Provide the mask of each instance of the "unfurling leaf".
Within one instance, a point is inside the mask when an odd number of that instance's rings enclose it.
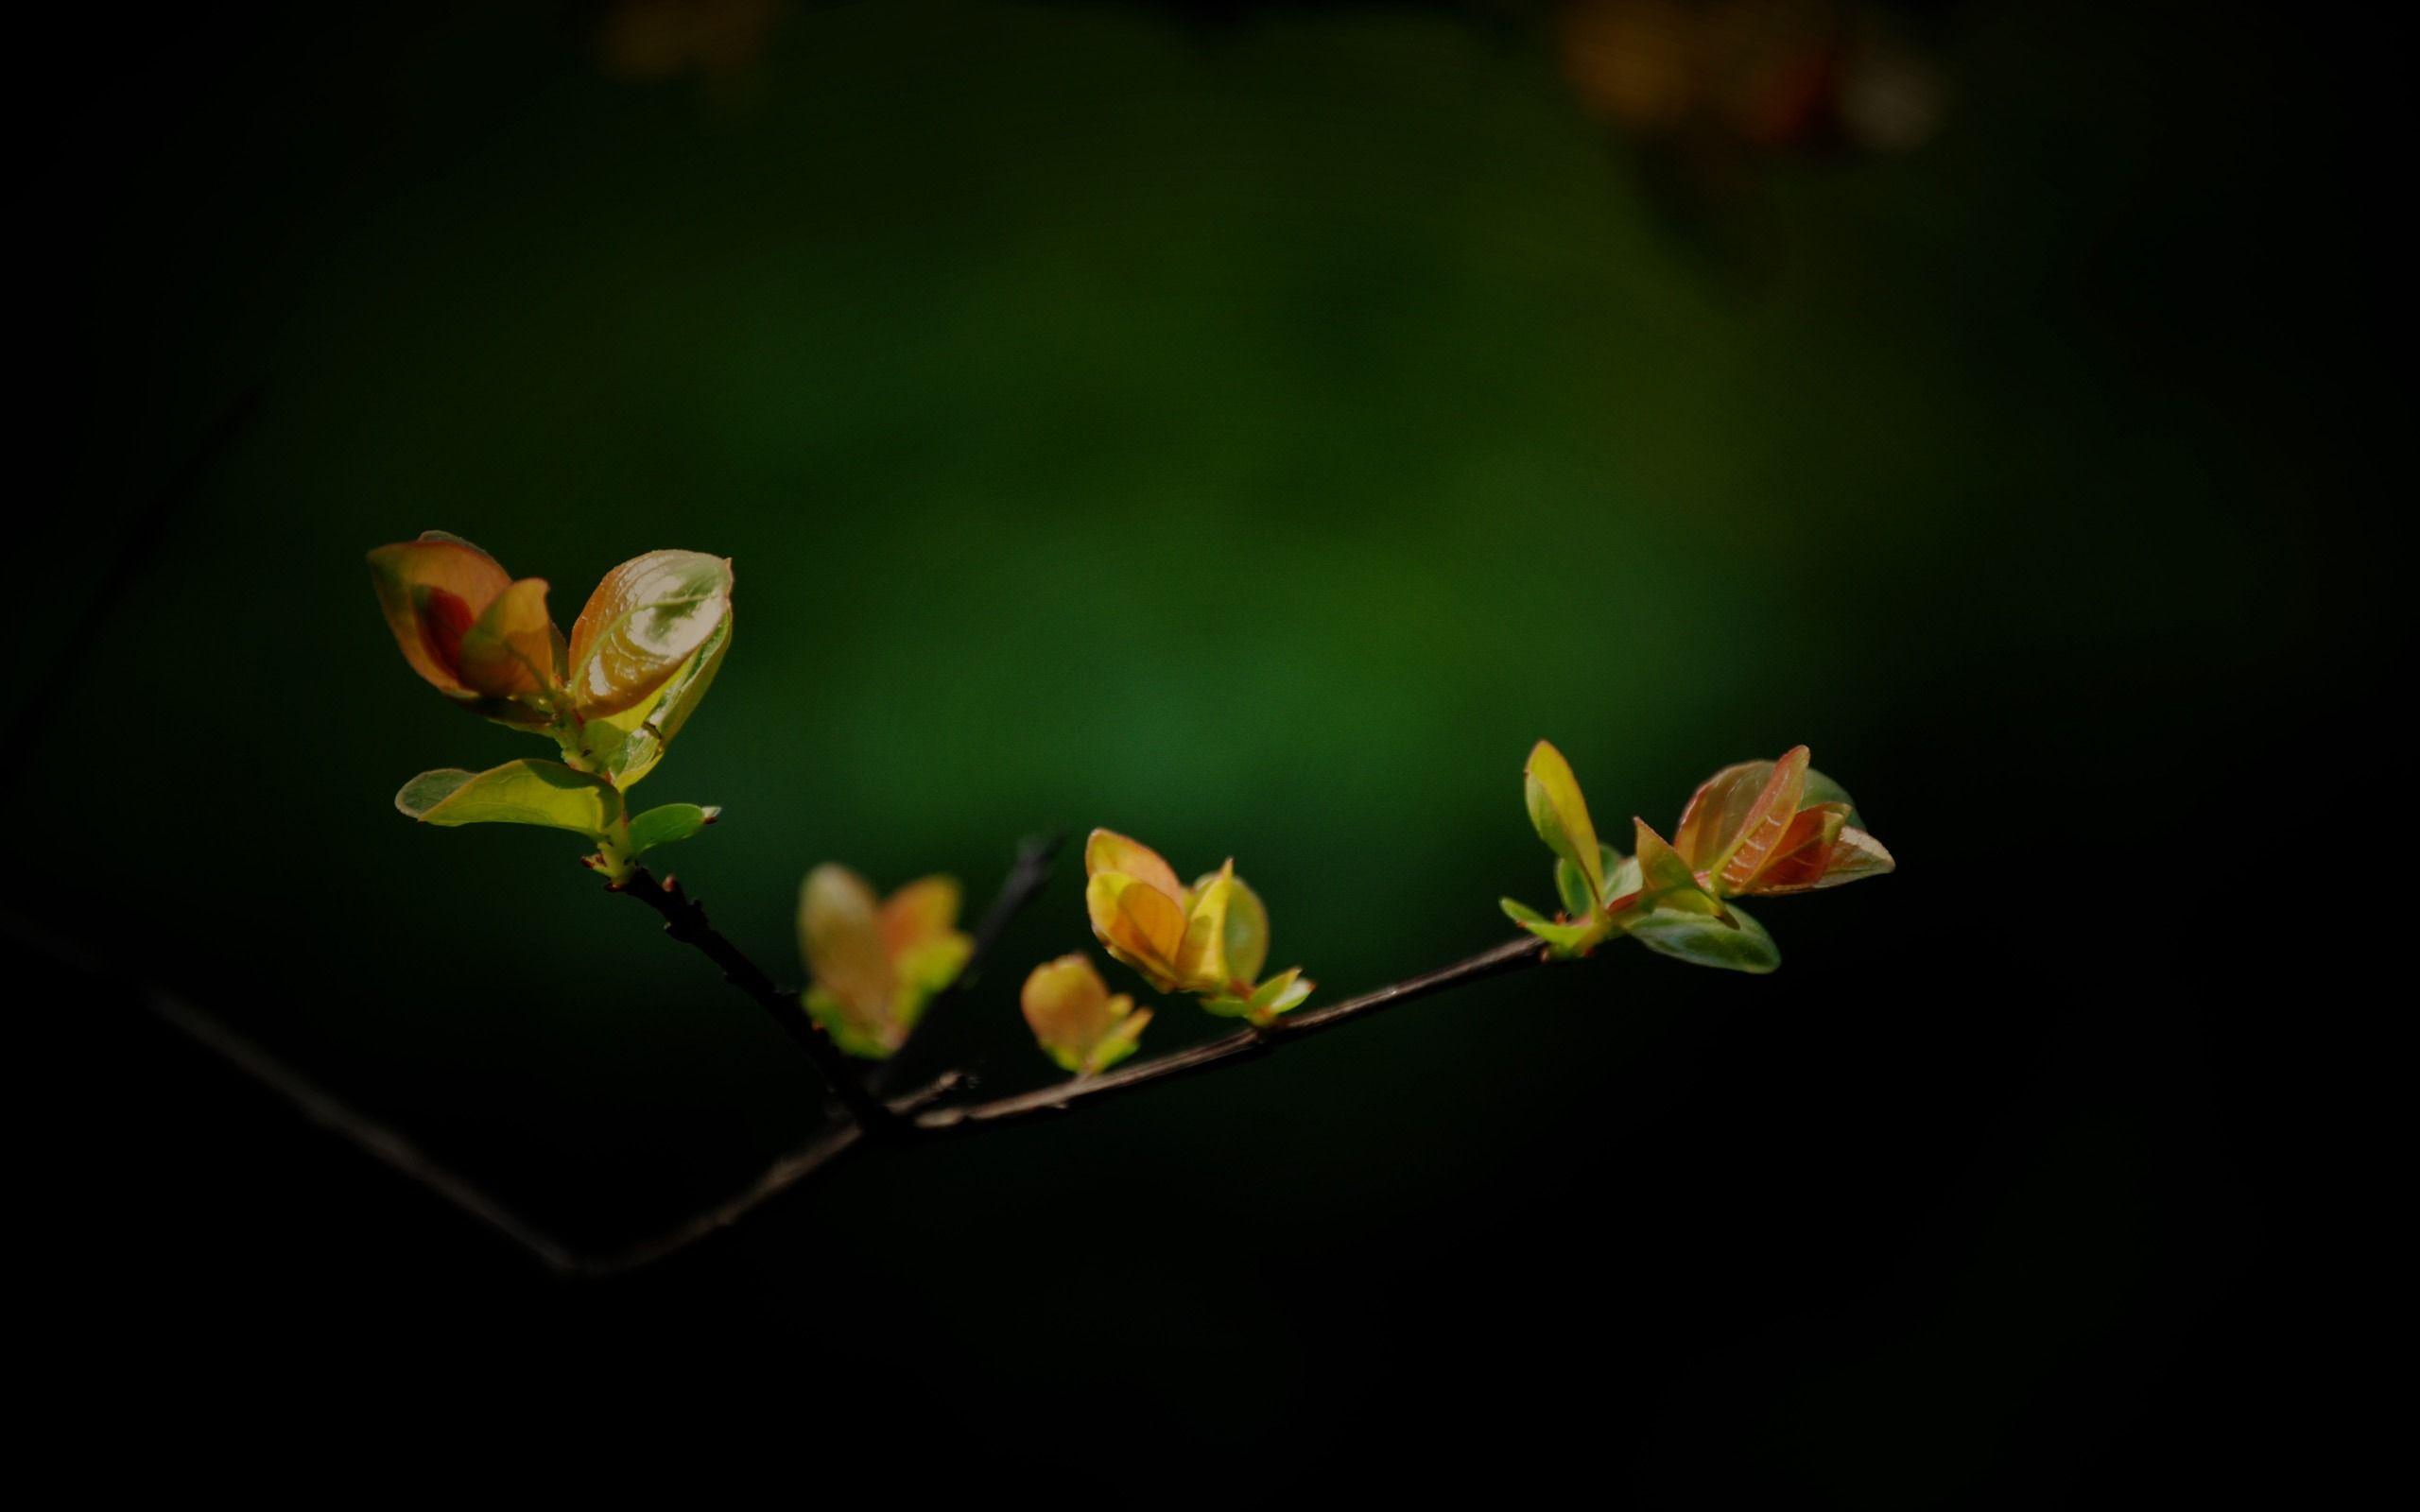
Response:
[[[575,622],[568,645],[568,686],[582,719],[609,717],[647,699],[706,650],[730,613],[733,573],[727,559],[698,552],[664,550],[648,553],[614,568],[599,584]]]
[[[396,806],[406,816],[425,823],[448,827],[480,823],[507,823],[551,827],[601,838],[611,833],[621,816],[620,795],[609,782],[556,763],[524,759],[477,773],[454,768],[426,772],[412,780],[397,794]]]
[[[1676,833],[1674,849],[1708,890],[1718,896],[1778,895],[1831,886],[1893,870],[1894,862],[1879,842],[1858,827],[1856,810],[1844,788],[1808,765],[1808,748],[1800,745],[1775,762],[1749,762],[1724,768],[1701,785],[1688,803]]]
[[[1159,990],[1195,993],[1215,1012],[1276,1014],[1299,1003],[1311,988],[1294,975],[1256,1011],[1250,1008],[1258,991],[1254,982],[1268,960],[1270,918],[1263,901],[1235,872],[1232,860],[1187,889],[1180,886],[1175,870],[1156,850],[1106,829],[1094,831],[1086,845],[1086,907],[1096,935],[1113,957],[1139,972]],[[1300,992],[1282,1007],[1269,1005],[1298,987]]]
[[[1136,1009],[1129,995],[1113,995],[1089,958],[1073,953],[1033,969],[1021,991],[1021,1009],[1040,1046],[1062,1069],[1079,1076],[1101,1073],[1134,1052],[1152,1013]]]
[[[867,1058],[888,1058],[907,1040],[932,997],[954,981],[971,954],[972,939],[954,929],[959,896],[954,880],[926,877],[880,902],[865,880],[844,867],[825,864],[809,874],[802,887],[799,914],[801,951],[813,982],[802,1001],[843,1050]]]

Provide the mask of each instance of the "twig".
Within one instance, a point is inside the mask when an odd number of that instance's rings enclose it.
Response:
[[[572,1249],[514,1211],[478,1185],[435,1160],[406,1137],[365,1113],[179,994],[96,958],[13,913],[0,912],[0,936],[99,983],[121,988],[162,1022],[285,1100],[309,1122],[340,1136],[396,1173],[487,1225],[561,1274],[581,1268]]]
[[[37,734],[50,727],[111,618],[168,530],[173,516],[193,496],[218,459],[253,419],[268,385],[265,379],[245,389],[209,424],[196,444],[137,512],[76,624],[45,640],[63,648],[46,671],[39,674],[0,736],[0,790],[14,785],[31,757]]]
[[[830,1126],[806,1144],[774,1161],[755,1181],[725,1201],[684,1221],[656,1237],[609,1256],[580,1258],[572,1268],[584,1276],[608,1277],[647,1265],[711,1236],[863,1143],[859,1125],[843,1121]],[[962,1078],[953,1072],[905,1096],[890,1100],[888,1107],[895,1118],[912,1114],[956,1087]]]
[[[967,1130],[1057,1114],[1134,1089],[1270,1053],[1281,1044],[1433,992],[1535,965],[1546,958],[1537,939],[1525,936],[1449,966],[1335,1004],[1278,1021],[1267,1027],[1252,1026],[1167,1056],[1018,1095],[933,1108],[912,1121],[916,1133],[930,1134]]]
[[[721,970],[726,979],[752,1000],[805,1053],[856,1125],[872,1138],[892,1138],[904,1130],[902,1121],[870,1091],[848,1057],[806,1011],[796,996],[783,992],[761,968],[710,924],[703,906],[684,892],[675,877],[658,880],[642,866],[627,880],[609,888],[646,904],[665,919],[666,935],[701,952]]]
[[[1020,844],[1009,873],[973,934],[969,956],[956,977],[928,1005],[909,1040],[942,1015],[941,1011],[973,988],[1009,923],[1046,886],[1052,875],[1052,862],[1065,836],[1062,831],[1026,837]]]

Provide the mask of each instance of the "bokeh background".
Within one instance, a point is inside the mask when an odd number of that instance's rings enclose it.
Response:
[[[2267,740],[2320,700],[2297,637],[2338,601],[2317,563],[2330,502],[2366,491],[2364,330],[2344,209],[2366,119],[2341,35],[2186,6],[763,4],[293,8],[65,26],[93,79],[60,133],[73,412],[49,439],[70,461],[37,592],[72,642],[26,649],[8,699],[13,943],[78,1011],[55,1235],[82,1343],[67,1359],[192,1420],[238,1362],[263,1423],[446,1403],[744,1395],[814,1445],[799,1483],[867,1469],[896,1484],[1236,1486],[1325,1470],[1382,1493],[1456,1474],[1874,1507],[2025,1501],[2247,1471],[2291,1448],[2213,1426],[2250,1398],[2283,1225],[2246,1107],[2260,1049],[2197,973],[2225,821]],[[413,772],[539,751],[446,708],[402,666],[372,607],[360,554],[439,526],[551,583],[564,623],[608,566],[665,544],[735,558],[737,641],[717,689],[644,793],[727,811],[670,862],[727,931],[786,976],[798,878],[833,858],[888,884],[943,869],[986,898],[1023,833],[1111,824],[1200,870],[1232,853],[1272,907],[1277,954],[1342,996],[1499,940],[1495,897],[1552,894],[1517,794],[1529,743],[1557,740],[1605,823],[1668,821],[1713,767],[1806,740],[1902,861],[1893,879],[1762,909],[1788,959],[1771,979],[1696,971],[1632,951],[1470,989],[1060,1124],[849,1162],[685,1254],[619,1280],[568,1282],[305,1121],[145,1010],[142,982],[172,990],[579,1249],[612,1250],[733,1191],[819,1126],[811,1075],[751,1008],[538,831],[416,831],[389,803]],[[1025,967],[1090,941],[1063,874],[928,1049],[1007,1091],[1046,1075],[1011,1006]],[[1147,1050],[1221,1027],[1170,1003]]]

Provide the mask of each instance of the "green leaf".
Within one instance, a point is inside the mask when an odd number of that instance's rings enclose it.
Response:
[[[1524,929],[1547,944],[1558,958],[1568,959],[1584,955],[1611,931],[1602,915],[1593,915],[1578,923],[1561,924],[1550,920],[1513,899],[1499,899],[1499,905],[1505,914]]]
[[[447,827],[479,823],[513,823],[562,829],[596,837],[607,835],[620,816],[620,795],[609,782],[557,763],[524,758],[477,774],[458,769],[435,770],[416,777],[398,793],[395,803],[401,812],[422,822]]]
[[[1554,852],[1585,874],[1597,897],[1602,897],[1601,855],[1599,843],[1577,781],[1565,758],[1551,743],[1542,740],[1536,744],[1525,767],[1525,799],[1534,830]]]
[[[1772,971],[1781,963],[1778,948],[1760,924],[1736,906],[1727,910],[1731,924],[1705,915],[1656,910],[1630,926],[1628,933],[1652,951],[1697,965],[1760,974]]]
[[[1589,894],[1589,884],[1584,874],[1569,861],[1558,858],[1555,867],[1555,879],[1558,892],[1566,915],[1584,919],[1597,910],[1597,901]]]
[[[714,822],[719,812],[718,807],[683,803],[673,803],[656,807],[633,816],[630,823],[630,854],[634,857],[661,846],[691,838]]]

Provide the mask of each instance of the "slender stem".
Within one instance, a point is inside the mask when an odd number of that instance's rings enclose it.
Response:
[[[956,977],[932,999],[908,1041],[942,1015],[941,1011],[963,995],[978,981],[983,968],[1009,924],[1049,884],[1053,859],[1064,840],[1063,832],[1052,832],[1025,838],[1020,844],[1010,871],[974,932],[969,956]]]
[[[915,1117],[911,1125],[919,1135],[968,1130],[1058,1114],[1132,1090],[1271,1053],[1279,1045],[1438,991],[1539,964],[1546,956],[1537,939],[1525,935],[1449,966],[1264,1026],[1253,1026],[1150,1060],[1016,1095],[933,1108]]]
[[[576,1258],[557,1267],[593,1277],[615,1275],[643,1266],[685,1248],[725,1228],[863,1143],[862,1128],[853,1121],[831,1125],[804,1145],[774,1160],[753,1182],[726,1200],[695,1214],[659,1235],[612,1254]],[[894,1118],[913,1114],[959,1084],[961,1078],[953,1072],[904,1096],[887,1100]]]
[[[660,882],[644,867],[635,867],[628,878],[609,888],[648,905],[665,919],[666,935],[701,952],[722,971],[727,980],[756,1003],[809,1057],[856,1125],[870,1137],[892,1137],[903,1130],[902,1120],[868,1089],[854,1064],[793,995],[783,992],[761,968],[709,923],[704,907],[682,889],[677,879],[669,876]]]

